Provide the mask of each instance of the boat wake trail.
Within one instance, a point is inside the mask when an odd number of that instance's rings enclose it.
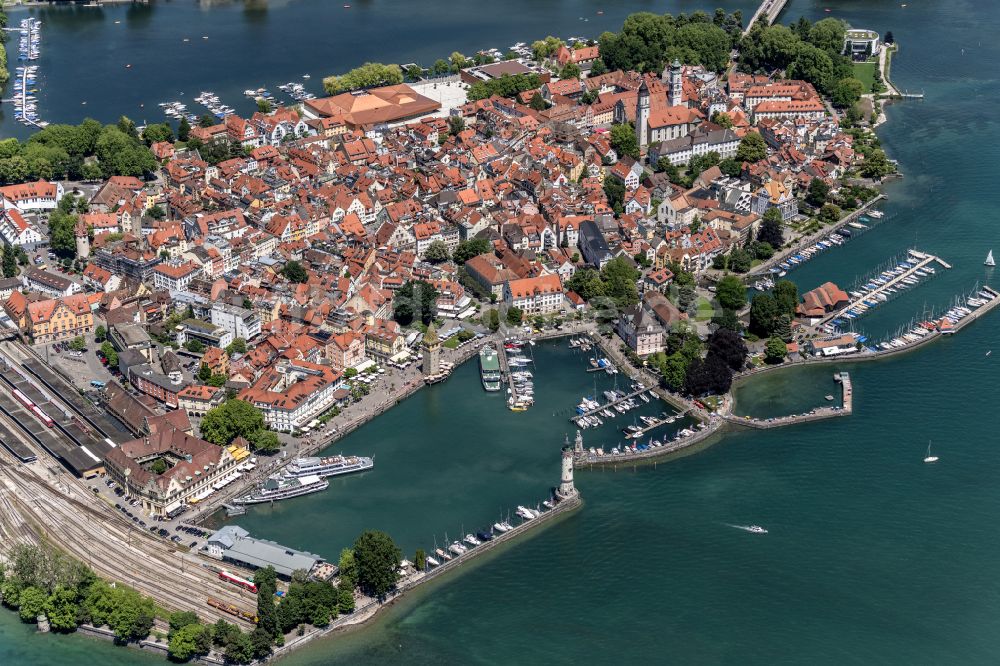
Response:
[[[726,524],[727,526],[749,532],[754,533],[763,534],[767,534],[768,530],[758,525],[746,525]]]

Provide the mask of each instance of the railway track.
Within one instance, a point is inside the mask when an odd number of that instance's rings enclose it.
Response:
[[[253,625],[207,605],[210,596],[249,610],[256,606],[256,596],[220,581],[213,572],[201,566],[200,556],[187,557],[164,542],[111,513],[99,510],[74,497],[67,496],[33,474],[23,474],[25,467],[10,462],[12,457],[5,453],[0,464],[1,493],[0,500],[6,514],[2,521],[3,531],[18,542],[35,543],[44,538],[91,567],[102,577],[126,584],[151,597],[167,610],[195,610],[203,619],[237,621],[248,627]],[[81,492],[76,482],[66,485],[73,492]],[[26,519],[29,515],[37,528],[30,527]]]

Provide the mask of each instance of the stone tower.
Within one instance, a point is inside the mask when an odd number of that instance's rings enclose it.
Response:
[[[574,452],[579,454],[583,452],[583,441],[581,431],[577,429],[575,440],[574,448]]]
[[[421,347],[422,353],[422,371],[424,376],[437,375],[440,371],[440,354],[441,344],[434,325],[432,321],[422,339]]]
[[[669,83],[668,102],[669,106],[679,106],[683,104],[683,86],[682,67],[678,59],[675,59],[670,67],[669,76]]]
[[[556,496],[559,501],[575,498],[578,494],[574,484],[574,469],[573,452],[570,446],[564,446],[562,450],[561,471],[561,482],[556,492]]]
[[[638,91],[635,129],[640,150],[645,149],[648,143],[648,126],[650,111],[650,93],[646,81],[643,80]]]
[[[75,228],[76,251],[77,257],[84,259],[88,258],[90,254],[90,244],[88,231],[86,227],[82,222],[78,222]]]

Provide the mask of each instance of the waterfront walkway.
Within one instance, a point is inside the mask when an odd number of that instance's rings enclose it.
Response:
[[[823,227],[818,231],[799,239],[787,249],[775,253],[771,258],[752,268],[746,274],[747,279],[769,271],[774,267],[799,253],[804,249],[815,244],[844,226],[854,222],[869,209],[881,200],[885,199],[885,195],[880,194],[856,210],[844,216],[837,222],[830,226]]]

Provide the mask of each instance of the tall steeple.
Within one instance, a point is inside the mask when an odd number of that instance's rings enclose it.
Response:
[[[683,87],[682,66],[678,59],[675,59],[670,67],[669,78],[668,104],[671,106],[679,106],[683,104]]]
[[[637,137],[637,141],[640,149],[644,149],[648,143],[648,126],[650,111],[650,91],[644,78],[638,90],[635,130]]]

